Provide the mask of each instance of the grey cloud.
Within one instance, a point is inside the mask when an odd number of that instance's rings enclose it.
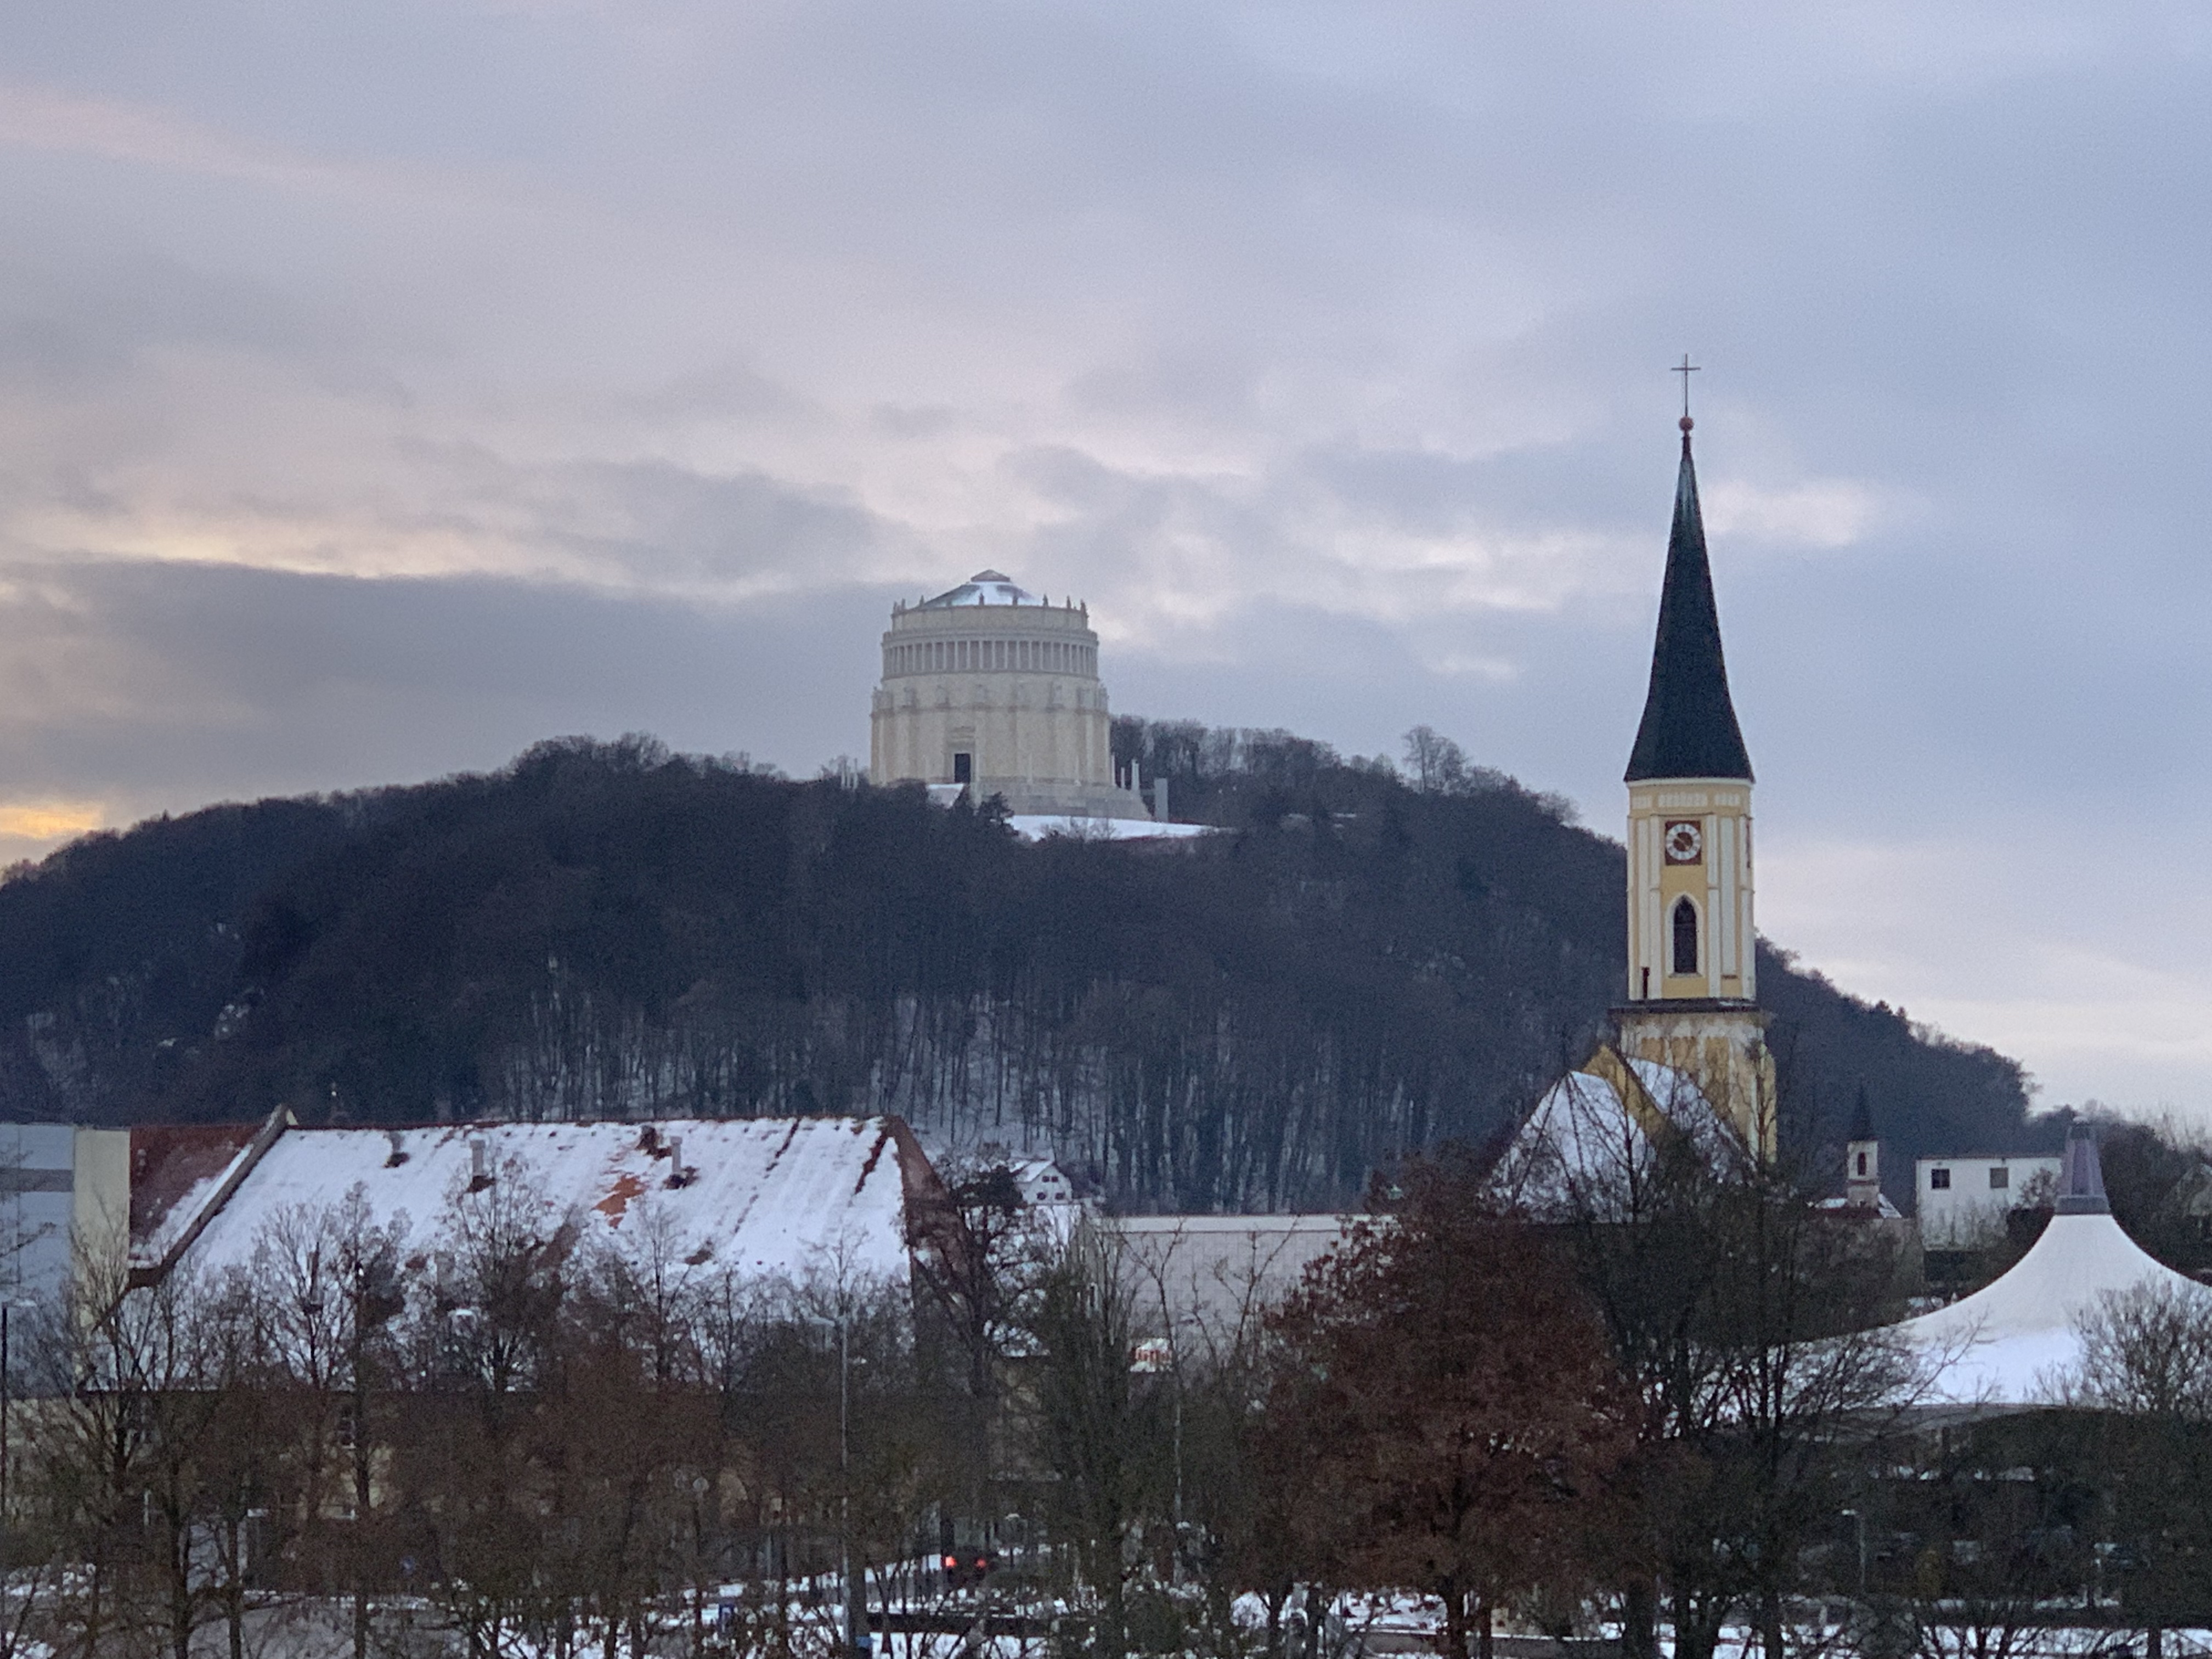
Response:
[[[886,532],[878,518],[839,489],[808,489],[759,472],[710,474],[660,461],[517,464],[470,447],[425,446],[417,450],[477,501],[487,520],[521,520],[504,532],[553,551],[571,551],[651,586],[720,586],[750,577],[845,584],[855,580],[861,559],[881,544]]]
[[[750,746],[800,764],[865,743],[865,690],[885,601],[1002,561],[1033,588],[1082,592],[1126,640],[1109,663],[1118,707],[1306,730],[1370,752],[1423,719],[1607,821],[1640,689],[1673,469],[1671,358],[1698,353],[1700,459],[1708,489],[1839,480],[1881,502],[1856,541],[1816,550],[1743,529],[1714,538],[1730,661],[1777,840],[1947,835],[2027,861],[2035,813],[2094,822],[2101,857],[2187,894],[2204,888],[2164,828],[2212,812],[2211,568],[2202,556],[2212,346],[2201,21],[2160,3],[2077,7],[1245,9],[1137,4],[358,8],[341,14],[100,0],[0,22],[10,76],[184,119],[331,171],[313,191],[67,152],[0,149],[0,203],[15,235],[0,270],[1,486],[18,556],[1,637],[10,765],[150,801],[486,765],[547,731],[648,726],[689,747]],[[21,562],[159,516],[148,503],[277,525],[344,569],[412,535],[552,582],[347,582],[112,561]],[[1486,609],[1436,567],[1359,580],[1359,539],[1598,546],[1532,610]],[[2147,948],[2115,920],[2097,948],[2136,961]],[[386,178],[461,181],[412,196]]]
[[[11,799],[50,794],[118,799],[130,812],[287,791],[330,789],[494,766],[550,732],[650,730],[681,748],[716,754],[741,748],[797,769],[866,746],[867,695],[886,596],[860,589],[804,592],[730,610],[567,587],[476,579],[368,581],[213,567],[114,562],[0,571],[0,682],[9,687],[9,718],[0,721],[0,769]]]
[[[257,277],[211,272],[145,249],[93,246],[28,248],[21,243],[0,255],[0,374],[18,394],[29,385],[64,397],[122,389],[145,352],[158,348],[209,348],[300,358],[322,358],[332,351],[329,319],[318,319],[280,289]]]
[[[629,400],[629,405],[648,419],[677,422],[690,420],[742,419],[746,421],[817,422],[823,416],[819,406],[794,390],[739,362],[726,362],[683,374]]]

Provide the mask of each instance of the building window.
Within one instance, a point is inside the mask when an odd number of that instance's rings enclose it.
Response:
[[[1868,1172],[1868,1156],[1863,1151],[1855,1154],[1856,1175],[1860,1177],[1864,1177]]]
[[[1951,1171],[1947,1168],[1936,1168],[1929,1171],[1929,1184],[1930,1190],[1948,1190],[1951,1185]]]
[[[1673,959],[1671,972],[1679,975],[1695,975],[1698,970],[1698,929],[1697,912],[1692,901],[1685,897],[1679,900],[1673,911],[1672,929]]]
[[[972,781],[972,755],[968,752],[956,752],[953,757],[953,780],[955,783],[965,785]]]
[[[2003,1190],[2008,1188],[2008,1169],[2005,1167],[1994,1167],[1988,1171],[1989,1187],[1991,1190]]]

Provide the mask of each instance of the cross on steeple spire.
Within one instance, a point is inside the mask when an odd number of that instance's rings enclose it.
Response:
[[[1693,425],[1690,412],[1690,374],[1699,371],[1701,367],[1692,363],[1689,355],[1686,352],[1680,364],[1674,367],[1668,371],[1682,375],[1683,412],[1679,424],[1683,435],[1685,454],[1688,453],[1689,435]]]

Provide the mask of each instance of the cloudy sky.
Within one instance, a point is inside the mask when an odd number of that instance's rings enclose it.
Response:
[[[875,638],[888,605],[991,566],[1092,605],[1119,709],[1298,730],[1370,754],[1424,720],[1611,828],[1640,699],[1674,465],[1675,359],[1695,353],[1700,464],[1739,710],[1759,773],[1765,929],[1846,987],[2028,1060],[2045,1099],[2212,1115],[2212,15],[2197,3],[1359,5],[662,0],[77,1],[0,17],[0,857],[37,855],[77,830],[212,801],[489,768],[544,735],[638,730],[804,771],[865,746]]]

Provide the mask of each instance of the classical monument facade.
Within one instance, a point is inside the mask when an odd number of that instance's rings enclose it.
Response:
[[[963,786],[975,803],[1002,796],[1013,813],[1143,820],[1150,816],[1136,793],[1115,785],[1107,692],[1098,673],[1098,642],[1083,605],[1048,605],[995,570],[986,570],[937,597],[896,607],[882,641],[882,677],[872,702],[870,777],[879,784],[915,780],[931,786]]]

